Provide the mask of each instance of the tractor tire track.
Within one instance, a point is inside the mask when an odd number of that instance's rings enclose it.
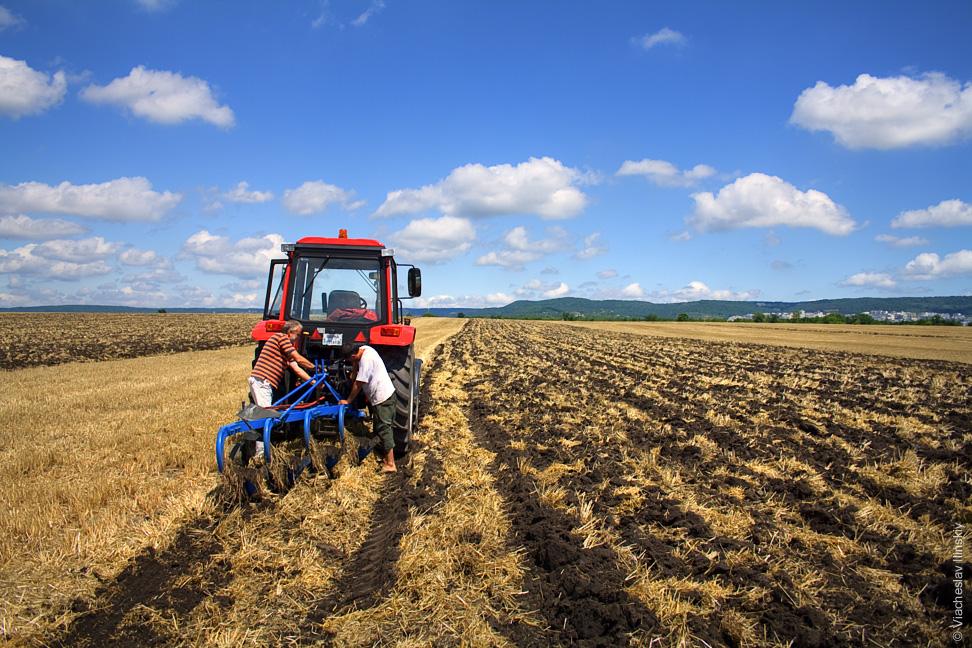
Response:
[[[353,556],[347,561],[329,595],[316,604],[300,624],[302,634],[319,641],[322,637],[319,626],[329,617],[341,615],[353,610],[370,609],[380,604],[384,594],[393,586],[397,579],[395,567],[400,557],[400,541],[407,531],[412,509],[423,512],[433,509],[445,499],[447,485],[445,481],[442,461],[437,453],[413,435],[408,456],[398,462],[399,473],[383,476],[380,496],[370,518],[368,530],[364,540]],[[434,365],[423,372],[420,388],[420,405],[416,427],[418,431],[424,415],[431,407],[430,374]],[[409,479],[413,469],[411,457],[424,450],[425,459],[421,475],[414,486]],[[436,356],[442,348],[441,343],[431,355]]]

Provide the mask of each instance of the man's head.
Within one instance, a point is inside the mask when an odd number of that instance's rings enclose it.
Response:
[[[342,345],[341,350],[341,354],[344,359],[354,361],[359,359],[361,350],[363,345],[358,344],[351,342],[347,342]]]
[[[296,320],[287,320],[283,326],[283,332],[288,335],[292,342],[296,342],[303,330],[302,324]]]

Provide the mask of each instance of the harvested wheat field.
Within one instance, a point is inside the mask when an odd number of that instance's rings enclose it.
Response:
[[[260,319],[259,315],[245,314],[94,313],[0,313],[0,370],[83,361],[96,361],[198,350],[217,349],[249,343],[252,326]]]
[[[972,364],[972,327],[955,326],[798,324],[703,322],[571,322],[569,325],[643,335],[687,338],[726,342],[743,342],[781,346],[882,355],[908,358],[942,360]]]
[[[539,323],[419,319],[420,353],[427,357],[420,434],[399,474],[381,478],[370,462],[346,469],[338,480],[306,479],[285,495],[242,507],[225,507],[213,498],[212,435],[240,399],[250,356],[247,347],[150,358],[16,371],[16,387],[0,403],[4,439],[3,483],[20,485],[3,493],[6,516],[0,520],[0,581],[4,636],[25,644],[82,645],[204,644],[261,646],[321,642],[339,646],[512,645],[947,645],[953,592],[948,579],[956,524],[971,522],[972,372],[968,364],[653,336]],[[99,406],[64,415],[34,395],[41,388]],[[43,423],[26,409],[59,417]]]

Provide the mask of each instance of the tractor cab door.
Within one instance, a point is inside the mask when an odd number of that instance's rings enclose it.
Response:
[[[285,275],[288,261],[285,259],[279,259],[271,262],[264,307],[263,320],[280,319],[282,301]]]

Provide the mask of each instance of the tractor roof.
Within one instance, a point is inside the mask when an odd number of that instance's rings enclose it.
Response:
[[[384,245],[379,241],[372,239],[349,238],[303,237],[297,241],[297,245],[334,246],[344,246],[367,247],[384,248]]]

